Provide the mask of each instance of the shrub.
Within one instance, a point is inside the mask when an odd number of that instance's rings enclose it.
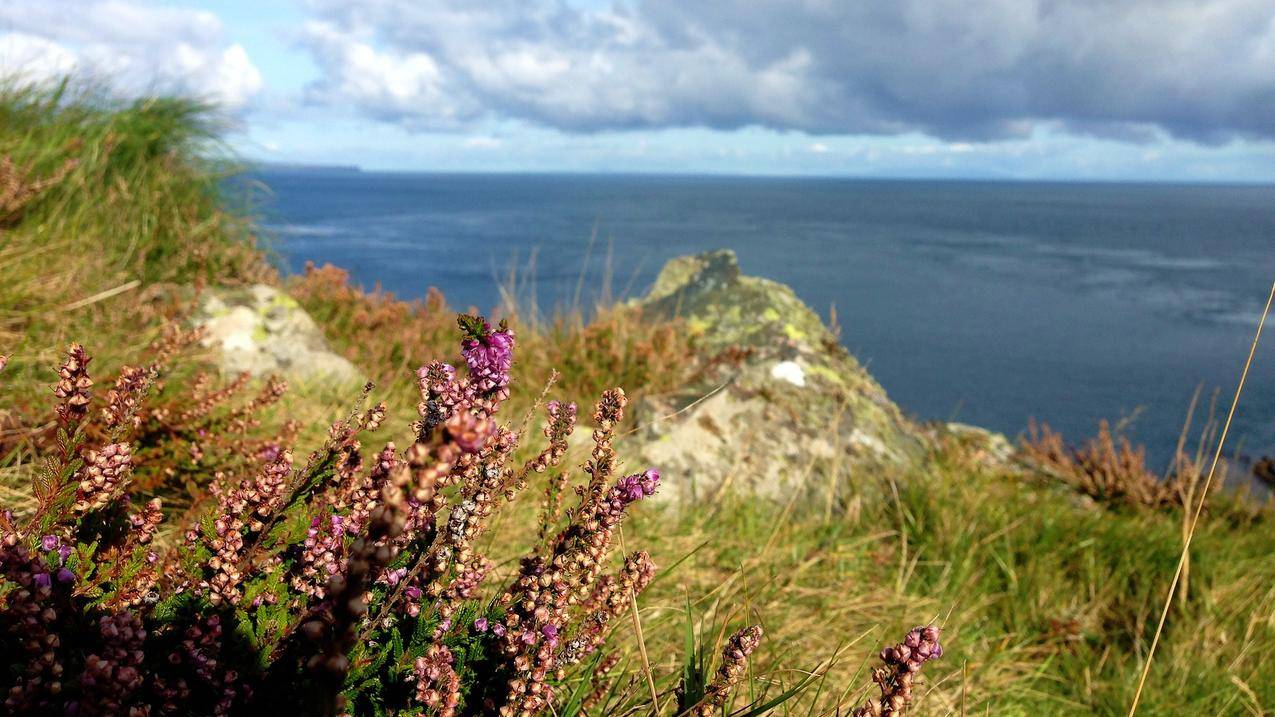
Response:
[[[524,381],[536,386],[547,380],[551,371],[557,374],[557,390],[568,398],[581,400],[597,395],[609,385],[622,384],[634,395],[672,390],[686,384],[703,364],[694,333],[678,320],[651,320],[636,307],[617,304],[598,306],[587,323],[578,308],[542,325],[533,319],[521,333]],[[311,266],[289,282],[289,292],[324,329],[326,337],[350,360],[372,372],[373,379],[383,385],[391,385],[413,367],[442,350],[450,339],[451,313],[441,292],[432,288],[424,300],[402,300],[379,287],[367,292],[351,284],[348,272],[332,265]],[[507,310],[517,317],[517,306],[509,306]]]
[[[654,576],[654,564],[641,550],[626,556],[618,573],[606,574],[615,533],[631,504],[653,493],[660,479],[654,469],[618,478],[612,441],[627,400],[620,389],[605,391],[594,412],[593,451],[565,523],[523,560],[512,582],[484,597],[485,579],[493,566],[477,544],[496,512],[522,490],[530,475],[558,466],[577,418],[574,405],[547,403],[544,449],[520,466],[510,460],[523,435],[496,420],[510,389],[514,334],[475,317],[462,317],[464,378],[448,364],[434,362],[417,371],[421,398],[413,445],[401,453],[390,443],[365,462],[359,442],[385,419],[384,405],[373,406],[333,425],[325,445],[298,467],[286,447],[262,458],[248,477],[222,473],[207,478],[210,499],[182,525],[174,545],[154,539],[164,519],[158,499],[138,505],[133,447],[159,369],[127,370],[102,405],[95,401],[89,354],[76,345],[68,351],[55,388],[57,434],[32,485],[36,508],[20,519],[7,511],[0,520],[0,625],[6,710],[34,714],[238,714],[279,707],[306,714],[465,713],[535,714],[547,709],[570,672],[586,680],[601,659],[609,628]]]
[[[1179,451],[1173,474],[1162,479],[1146,467],[1145,448],[1133,446],[1127,437],[1114,434],[1106,421],[1101,421],[1098,435],[1075,448],[1066,445],[1061,434],[1033,421],[1021,446],[1023,456],[1047,473],[1057,477],[1076,490],[1099,501],[1151,508],[1179,507],[1193,504],[1202,476],[1196,463]],[[1214,490],[1222,484],[1220,480],[1214,483]]]

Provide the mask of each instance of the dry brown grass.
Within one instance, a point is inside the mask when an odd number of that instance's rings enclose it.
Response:
[[[46,176],[36,177],[32,166],[19,166],[10,156],[0,156],[0,230],[13,226],[23,214],[45,191],[61,182],[78,164],[78,160],[70,156],[58,167]]]

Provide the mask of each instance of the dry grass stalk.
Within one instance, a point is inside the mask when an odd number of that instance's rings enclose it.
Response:
[[[19,221],[28,208],[38,200],[44,192],[63,181],[80,163],[74,158],[67,158],[60,166],[44,177],[34,178],[33,166],[21,167],[10,156],[0,156],[0,229],[11,227]]]

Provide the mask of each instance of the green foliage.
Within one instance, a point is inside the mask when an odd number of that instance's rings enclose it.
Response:
[[[710,649],[706,648],[697,634],[693,617],[692,606],[688,603],[686,607],[686,619],[685,638],[682,655],[683,665],[676,695],[676,714],[682,714],[704,700],[711,673],[710,658]]]

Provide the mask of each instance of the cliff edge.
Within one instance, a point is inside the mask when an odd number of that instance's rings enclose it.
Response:
[[[784,284],[742,274],[734,251],[722,250],[669,260],[647,295],[636,303],[649,318],[681,318],[696,334],[707,355],[716,357],[698,380],[670,394],[644,399],[636,408],[639,435],[635,441],[638,464],[659,466],[667,478],[664,493],[674,500],[710,499],[729,488],[786,500],[795,491],[833,500],[864,472],[907,469],[920,463],[930,442],[925,429],[907,418],[815,313]]]

